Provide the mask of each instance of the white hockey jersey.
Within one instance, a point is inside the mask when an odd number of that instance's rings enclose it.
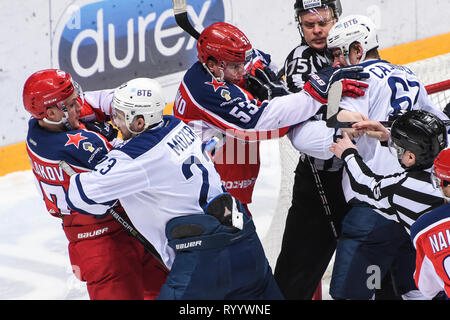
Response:
[[[449,118],[431,102],[425,89],[413,72],[406,67],[392,64],[383,60],[367,60],[361,64],[364,68],[364,72],[370,73],[370,78],[364,81],[370,85],[365,91],[365,95],[356,99],[348,97],[343,97],[341,101],[340,108],[352,111],[359,112],[369,117],[369,119],[381,121],[394,120],[406,111],[419,109],[433,113],[443,120]],[[368,137],[364,135],[355,141],[359,153],[367,166],[376,174],[383,176],[403,171],[397,159],[395,152],[391,152],[389,148],[382,147],[378,140]],[[355,197],[356,193],[351,189],[350,182],[347,174],[344,170],[343,187],[344,193],[347,201]]]
[[[173,249],[169,247],[165,233],[166,222],[176,217],[204,213],[203,209],[209,201],[225,191],[222,186],[220,178],[208,156],[203,153],[201,139],[189,126],[172,116],[164,116],[163,121],[158,127],[148,130],[129,140],[121,146],[109,152],[105,159],[97,165],[94,171],[72,176],[68,193],[68,204],[81,213],[103,215],[118,198],[135,227],[157,250],[166,265],[170,270],[175,256]]]

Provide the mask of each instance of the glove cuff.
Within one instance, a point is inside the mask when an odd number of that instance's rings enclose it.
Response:
[[[327,104],[327,99],[320,95],[312,85],[308,82],[307,81],[303,87],[303,91],[304,90],[310,94],[313,98],[323,104]]]

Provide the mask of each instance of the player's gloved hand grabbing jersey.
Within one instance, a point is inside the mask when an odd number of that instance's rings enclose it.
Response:
[[[98,133],[104,137],[110,142],[116,138],[118,134],[118,130],[113,127],[110,123],[106,122],[91,121],[89,122],[82,122],[84,126],[85,126],[87,130],[93,131]]]
[[[367,88],[368,84],[363,82],[357,81],[366,79],[370,77],[369,73],[363,72],[363,66],[351,66],[342,68],[336,67],[331,67],[325,68],[316,73],[311,74],[308,81],[303,88],[306,91],[314,98],[320,102],[326,104],[327,102],[329,88],[335,81],[341,81],[343,85],[342,94],[346,96],[355,97],[362,96],[366,93],[360,88]]]
[[[246,82],[246,89],[256,98],[261,101],[266,100],[270,100],[275,97],[286,95],[290,93],[286,87],[281,80],[278,80],[276,75],[273,71],[266,67],[264,70],[258,68],[254,70],[254,75],[251,74],[247,75]]]

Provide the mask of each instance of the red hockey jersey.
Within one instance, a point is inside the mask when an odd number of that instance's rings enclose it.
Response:
[[[416,249],[416,270],[414,275],[416,284],[419,290],[426,296],[431,298],[437,295],[440,291],[445,291],[447,297],[450,297],[450,204],[445,204],[422,216],[411,226],[411,238]]]
[[[85,129],[81,129],[62,132],[50,132],[40,127],[36,119],[30,118],[26,144],[26,148],[32,167],[37,187],[41,194],[49,213],[54,216],[59,217],[66,215],[76,214],[67,205],[65,196],[69,185],[69,178],[59,166],[59,161],[64,160],[77,172],[93,169],[98,162],[112,149],[112,145],[101,135]],[[89,99],[85,99],[80,115],[80,120],[96,120],[103,121],[108,117],[105,112],[110,112],[110,100],[112,96],[112,91],[101,91],[87,93]],[[97,100],[99,104],[94,107],[88,102]],[[82,220],[95,219],[91,217],[86,217]]]
[[[260,130],[256,125],[267,103],[258,101],[247,91],[236,85],[225,82],[219,82],[208,73],[200,62],[196,62],[187,72],[179,88],[174,105],[174,116],[190,124],[205,143],[215,136],[219,136],[223,139],[221,144],[217,146],[213,159],[217,170],[221,177],[223,186],[236,198],[244,204],[251,203],[252,195],[260,167],[259,140],[268,139],[285,135],[289,128],[281,130]],[[261,67],[270,64],[270,57],[258,51],[254,58],[255,64]]]

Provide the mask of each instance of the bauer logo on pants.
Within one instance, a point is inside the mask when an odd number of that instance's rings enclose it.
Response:
[[[69,73],[84,87],[92,90],[116,87],[131,78],[140,77],[156,78],[184,71],[197,60],[196,41],[177,25],[173,16],[172,1],[148,0],[107,0],[103,1],[75,0],[60,13],[55,27],[52,48],[53,66]],[[230,6],[227,0],[189,0],[188,5],[188,14],[192,24],[200,31],[213,22],[230,20]]]
[[[78,233],[77,238],[79,239],[83,239],[100,236],[101,235],[107,232],[108,232],[108,227],[104,227],[106,228],[95,230],[95,231],[80,233]]]

